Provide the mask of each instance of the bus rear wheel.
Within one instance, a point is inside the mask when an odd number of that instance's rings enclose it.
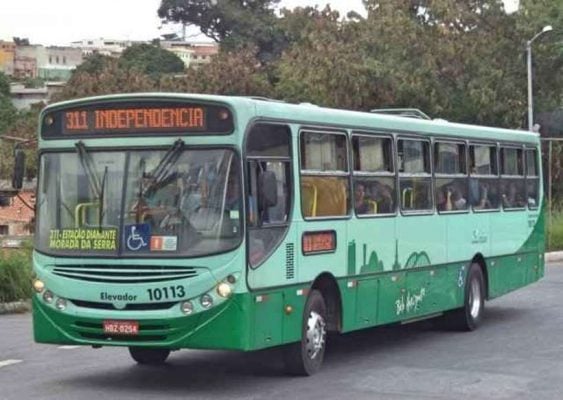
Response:
[[[473,263],[471,265],[466,278],[464,296],[464,306],[445,315],[446,326],[454,330],[467,331],[473,331],[480,325],[484,309],[485,295],[485,289],[483,272],[479,264]]]
[[[309,376],[314,374],[319,370],[323,362],[326,345],[327,332],[326,331],[327,311],[325,302],[321,293],[316,290],[312,290],[309,295],[305,307],[302,324],[301,341],[288,345],[284,349],[284,359],[286,370],[291,375]]]
[[[166,349],[157,349],[138,347],[129,347],[129,351],[131,356],[138,364],[147,365],[160,365],[164,364],[170,353],[170,350]]]

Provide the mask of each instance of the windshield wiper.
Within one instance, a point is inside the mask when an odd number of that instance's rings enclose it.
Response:
[[[101,184],[99,200],[100,204],[98,211],[98,228],[101,233],[102,230],[102,222],[105,215],[104,201],[105,197],[105,187],[107,179],[108,169],[107,165],[106,167],[105,165],[104,174],[102,180],[102,184]]]
[[[136,225],[140,223],[140,219],[141,213],[142,212],[141,205],[143,201],[143,193],[144,191],[143,186],[143,182],[145,178],[146,180],[146,162],[144,158],[141,158],[140,163],[141,174],[140,176],[139,183],[139,187],[136,204],[137,204],[135,216]]]
[[[164,156],[160,161],[156,168],[149,174],[151,181],[147,186],[142,193],[143,197],[152,191],[156,187],[163,183],[168,176],[170,170],[180,157],[185,145],[184,141],[178,138],[174,143],[169,149]]]
[[[98,198],[100,197],[101,189],[99,179],[92,166],[93,161],[84,144],[81,140],[75,144],[79,158],[81,164],[85,172],[88,179],[89,184],[96,197]]]

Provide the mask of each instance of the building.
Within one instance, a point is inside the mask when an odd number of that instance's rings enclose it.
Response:
[[[42,65],[44,62],[44,47],[41,45],[25,45],[21,46],[16,46],[15,51],[14,68],[14,72],[13,76],[18,79],[35,78],[38,76],[38,65]]]
[[[83,62],[82,50],[73,47],[51,46],[45,47],[41,45],[29,45],[25,46],[15,46],[14,75],[17,78],[40,78],[44,80],[52,80],[65,81],[69,79],[74,69]]]
[[[184,63],[186,67],[195,66],[208,63],[211,61],[211,57],[218,53],[218,45],[214,43],[196,43],[178,40],[164,40],[160,42],[160,46],[165,49],[176,54]]]
[[[28,205],[33,208],[35,204],[35,191],[30,189],[26,189],[17,196],[13,197],[9,200],[9,204],[5,206],[0,206],[0,239],[17,236],[28,236],[33,234],[34,226],[34,210],[29,208]]]
[[[100,38],[96,39],[85,39],[78,41],[71,42],[71,47],[80,49],[84,58],[95,53],[103,55],[115,57],[119,57],[126,48],[136,43],[145,43],[143,42],[137,42],[129,40],[116,40]]]
[[[12,76],[14,72],[15,52],[16,46],[14,42],[4,41],[0,40],[0,71],[7,75]]]
[[[213,44],[207,43],[209,44],[197,44],[193,45],[194,52],[193,57],[193,63],[197,65],[209,63],[212,57],[218,53],[219,49],[218,44]]]
[[[14,71],[13,76],[18,79],[35,78],[37,77],[37,62],[35,58],[26,56],[18,56],[16,52],[16,56],[14,62]]]
[[[58,81],[67,81],[76,67],[82,63],[83,59],[83,54],[81,49],[70,47],[50,46],[45,48],[44,55],[41,56],[41,62],[38,66],[38,77],[45,80]]]
[[[49,94],[48,89],[46,86],[39,88],[27,88],[22,84],[12,84],[10,88],[10,96],[12,103],[17,110],[25,110],[30,108],[33,104],[42,103],[47,103],[49,98]]]

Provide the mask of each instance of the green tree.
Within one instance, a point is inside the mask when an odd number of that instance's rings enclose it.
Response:
[[[551,112],[557,109],[563,109],[563,0],[521,0],[520,9],[516,14],[516,18],[523,60],[525,56],[524,52],[525,42],[530,39],[545,26],[550,24],[554,30],[544,35],[533,43],[533,72],[534,94],[534,110],[536,114],[542,112]]]
[[[213,58],[211,62],[204,67],[188,69],[185,76],[180,78],[174,77],[166,77],[161,80],[160,89],[164,91],[196,93],[204,93],[230,95],[271,96],[272,92],[272,87],[268,79],[265,69],[256,56],[257,48],[248,48],[233,52],[223,52]]]
[[[10,96],[10,80],[7,75],[0,71],[0,95],[9,96]]]
[[[17,115],[17,111],[13,105],[9,97],[0,93],[0,135],[7,133],[8,129],[15,120]]]
[[[108,58],[103,60],[98,71],[97,66],[94,73],[78,69],[74,72],[62,91],[58,94],[54,95],[52,101],[59,101],[92,96],[120,93],[124,93],[148,91],[154,91],[158,90],[158,83],[143,73],[135,69],[128,69],[120,67],[118,59]]]
[[[42,107],[41,105],[36,105],[27,110],[15,112],[11,121],[5,133],[12,137],[24,139],[28,143],[24,146],[26,153],[26,170],[27,178],[31,179],[35,177],[37,172],[37,144],[36,137],[38,116]],[[14,142],[9,141],[0,141],[0,179],[9,179],[12,174],[14,164],[13,155],[13,150]]]
[[[74,74],[80,74],[84,73],[91,74],[98,74],[102,73],[104,69],[108,64],[112,62],[113,58],[99,53],[93,53],[84,59],[84,61],[74,70]]]
[[[257,0],[251,1],[229,0],[214,1],[204,0],[162,0],[158,12],[159,17],[166,22],[180,23],[199,27],[203,34],[221,44],[221,47],[228,51],[253,46],[258,48],[258,58],[263,62],[270,62],[279,56],[287,44],[283,31],[279,28],[274,6],[278,4],[280,0]]]
[[[295,43],[282,56],[277,65],[277,78],[276,93],[279,98],[294,102],[310,102],[324,106],[354,109],[365,109],[371,103],[370,99],[374,93],[369,67],[365,58],[365,54],[358,45],[361,39],[354,23],[340,21],[338,13],[327,7],[322,11],[311,9],[300,9],[293,13],[286,13],[284,23],[289,32],[298,32],[292,27],[305,26],[301,34],[294,36]],[[304,21],[304,25],[298,23]]]
[[[126,69],[134,69],[149,76],[154,79],[158,79],[165,74],[180,73],[184,71],[184,64],[180,58],[175,54],[158,46],[147,44],[135,44],[125,49],[119,59],[119,67]]]

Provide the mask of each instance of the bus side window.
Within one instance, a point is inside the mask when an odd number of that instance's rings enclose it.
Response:
[[[252,268],[258,267],[262,262],[279,244],[285,235],[288,228],[292,194],[290,146],[291,134],[288,126],[275,124],[257,123],[249,132],[247,139],[247,175],[245,179],[246,192],[249,262]],[[277,199],[266,206],[260,199],[259,187],[260,183],[260,176],[271,172],[275,178]]]
[[[302,131],[300,135],[301,171],[301,210],[304,218],[327,217],[340,217],[348,215],[350,202],[348,172],[347,145],[347,138],[345,134],[337,132]]]
[[[536,149],[526,149],[525,153],[526,155],[526,187],[527,203],[529,208],[533,209],[539,207],[539,187],[540,179],[539,181],[538,160],[538,153]]]
[[[468,195],[470,205],[476,210],[491,210],[498,209],[500,202],[498,179],[497,150],[496,146],[492,145],[470,145],[469,150],[469,184]]]
[[[508,209],[522,208],[526,206],[526,190],[524,174],[524,169],[523,150],[520,148],[506,147],[502,147],[500,152],[501,160],[501,175],[500,190],[503,208]]]
[[[468,184],[466,162],[466,145],[461,143],[436,141],[434,145],[434,170],[436,178],[435,193],[437,212],[460,211],[464,211],[468,210]]]
[[[398,139],[397,148],[399,172],[399,185],[401,200],[401,209],[405,212],[426,212],[433,210],[432,191],[432,183],[430,163],[429,144],[428,140],[408,139]]]
[[[393,161],[392,141],[391,137],[377,137],[355,131],[352,140],[353,154],[354,158],[353,162],[354,168],[353,172],[354,198],[353,202],[356,215],[363,216],[394,213],[396,206],[396,191]]]

